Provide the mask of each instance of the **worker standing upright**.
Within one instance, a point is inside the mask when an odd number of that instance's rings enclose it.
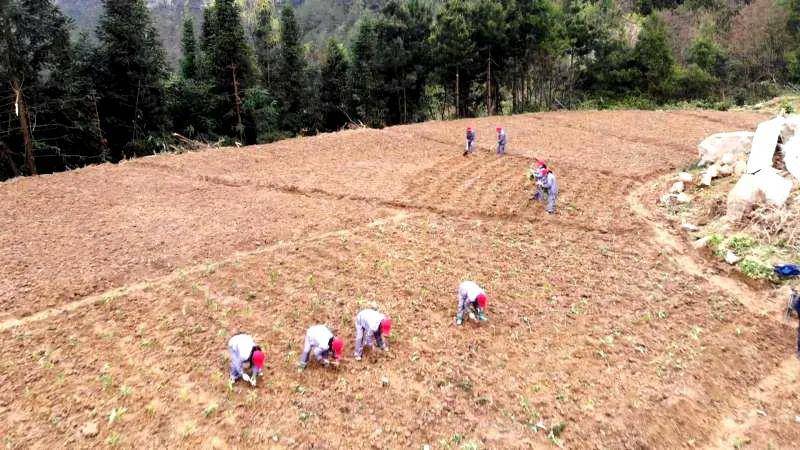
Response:
[[[505,155],[507,139],[505,129],[501,127],[496,127],[497,135],[497,154],[503,156],[501,155]]]
[[[473,153],[475,148],[476,134],[472,127],[467,127],[466,132],[466,146],[463,155],[466,156],[469,154]]]
[[[549,214],[555,214],[555,207],[559,191],[558,190],[558,185],[555,174],[550,169],[545,166],[542,170],[542,187],[547,195],[547,204],[546,209]]]

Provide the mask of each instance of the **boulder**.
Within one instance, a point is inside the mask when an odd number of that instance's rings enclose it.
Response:
[[[729,176],[733,174],[734,172],[734,168],[730,165],[725,164],[719,167],[719,175],[722,176]]]
[[[800,181],[800,135],[796,135],[782,145],[782,152],[785,165],[787,170],[796,180]]]
[[[723,166],[726,165],[733,165],[737,159],[737,157],[730,153],[726,153],[719,159],[718,163]]]
[[[793,184],[790,180],[785,178],[774,168],[770,167],[759,171],[757,174],[744,174],[729,193],[727,201],[727,219],[732,222],[737,222],[757,204],[766,203],[779,207],[785,204],[791,192]]]
[[[797,135],[800,130],[800,115],[792,114],[784,117],[784,123],[780,134],[782,142],[786,143],[792,138]]]
[[[771,167],[760,171],[755,175],[758,187],[764,195],[766,202],[772,205],[779,207],[784,206],[791,192],[793,185],[790,179],[784,178],[778,171]]]
[[[681,226],[682,229],[689,232],[695,232],[699,230],[699,226],[689,223],[682,223]]]
[[[727,201],[726,219],[731,222],[737,222],[741,220],[744,215],[750,211],[756,203],[763,201],[764,195],[759,189],[755,175],[744,174],[728,194]]]
[[[747,165],[746,173],[753,174],[761,170],[772,167],[773,158],[785,121],[784,117],[776,117],[776,118],[763,122],[759,124],[753,138]]]
[[[704,186],[705,187],[711,186],[713,178],[710,173],[703,173],[701,176],[700,182],[700,186]]]
[[[668,193],[672,193],[677,194],[682,192],[685,190],[685,186],[683,182],[681,181],[677,181],[679,182],[675,182],[670,188]]]
[[[724,155],[729,154],[735,158],[740,154],[746,154],[750,149],[753,141],[754,133],[746,131],[719,133],[710,136],[703,140],[698,146],[700,161],[700,165],[705,165],[719,161]]]
[[[694,177],[691,173],[687,172],[680,172],[678,175],[678,180],[684,183],[692,183],[694,179]]]

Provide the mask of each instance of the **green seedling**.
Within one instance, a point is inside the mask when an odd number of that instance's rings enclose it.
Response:
[[[203,411],[203,415],[207,418],[213,414],[217,411],[219,407],[217,403],[215,402],[211,402]]]
[[[109,415],[108,424],[111,425],[122,418],[123,415],[127,412],[127,408],[123,407],[119,408],[113,408]]]
[[[120,392],[120,394],[122,397],[126,397],[130,396],[132,392],[132,388],[129,386],[124,385],[119,388]]]
[[[121,441],[121,437],[118,433],[114,432],[112,432],[108,437],[105,442],[110,446],[114,447],[118,445],[119,445],[120,441]]]

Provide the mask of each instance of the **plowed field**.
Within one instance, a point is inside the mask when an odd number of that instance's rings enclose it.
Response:
[[[671,173],[694,162],[697,142],[710,133],[752,128],[765,117],[753,113],[620,111],[547,113],[341,132],[253,147],[158,156],[0,184],[0,437],[8,448],[83,448],[114,445],[139,448],[424,448],[705,448],[795,448],[800,436],[800,366],[793,355],[795,330],[778,319],[782,299],[755,290],[710,268],[659,215],[653,205]],[[252,333],[267,351],[267,369],[257,388],[241,382],[228,389],[226,339],[238,330]],[[348,342],[339,368],[295,368],[306,327],[326,322]],[[372,352],[360,363],[352,358],[355,313],[373,304],[395,319],[388,353]],[[455,289],[462,279],[475,279],[489,292],[489,323],[454,326]],[[546,159],[559,178],[561,194],[555,217],[530,200],[531,186],[524,175],[535,158]],[[491,150],[497,123],[509,130],[509,155],[497,158]],[[465,126],[476,126],[480,148],[475,156],[461,156]]]

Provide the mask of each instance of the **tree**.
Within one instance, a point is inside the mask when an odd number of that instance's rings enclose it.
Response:
[[[118,160],[124,157],[153,152],[152,140],[146,138],[161,135],[168,127],[164,94],[164,82],[167,74],[164,53],[144,0],[104,0],[104,11],[100,19],[97,31],[99,46],[96,52],[96,86],[101,96],[98,105],[100,120],[112,150],[112,159]]]
[[[349,100],[349,94],[348,77],[349,65],[341,46],[334,38],[328,41],[326,56],[321,71],[321,85],[320,98],[323,130],[334,131],[339,129],[349,122],[349,118],[346,112]]]
[[[429,42],[432,26],[432,9],[418,0],[408,0],[402,3],[392,0],[384,6],[375,24],[375,36],[377,40],[375,51],[377,69],[379,73],[382,86],[380,90],[385,110],[383,116],[386,124],[394,124],[420,120],[424,118],[422,100],[431,67],[431,50]]]
[[[381,90],[384,82],[379,74],[376,25],[373,19],[366,17],[359,23],[357,33],[352,48],[352,64],[349,78],[352,94],[352,100],[356,114],[361,121],[371,126],[378,127],[384,125],[385,107],[385,100],[382,95]]]
[[[273,31],[272,16],[272,11],[271,7],[268,3],[264,2],[259,7],[256,14],[255,26],[252,35],[253,46],[262,86],[269,90],[277,78],[277,42]]]
[[[307,66],[300,40],[300,32],[292,6],[286,6],[281,11],[280,56],[278,67],[278,78],[275,84],[275,92],[281,117],[281,129],[294,134],[309,125],[309,118],[306,110],[310,93],[306,88],[308,80]]]
[[[434,53],[437,57],[436,66],[436,75],[440,84],[444,86],[446,92],[451,92],[457,118],[473,114],[474,108],[474,103],[468,100],[472,85],[479,75],[481,64],[476,57],[477,52],[476,45],[472,40],[472,27],[469,21],[469,13],[468,4],[463,0],[446,0],[437,13],[433,34],[431,38],[434,48]]]
[[[248,144],[256,140],[248,131],[249,118],[243,113],[242,106],[244,93],[252,84],[253,72],[250,60],[250,49],[246,40],[239,7],[234,0],[216,0],[214,4],[208,8],[204,14],[206,21],[203,26],[202,44],[204,55],[205,76],[211,85],[216,102],[215,115],[218,119],[219,127],[216,131],[224,135],[237,136]]]
[[[62,148],[77,153],[76,165],[85,163],[83,157],[96,157],[100,140],[97,136],[97,127],[91,120],[94,111],[87,97],[89,81],[76,67],[69,39],[68,21],[51,0],[22,0],[16,1],[0,0],[0,29],[6,30],[0,37],[0,98],[7,120],[0,120],[0,179],[25,173],[32,174],[62,170],[65,164]],[[24,173],[19,167],[25,166]],[[34,135],[34,122],[37,126]]]
[[[673,78],[675,62],[668,41],[666,29],[663,21],[655,14],[647,17],[640,32],[639,37],[634,49],[634,57],[641,73],[641,86],[643,90],[656,100],[666,100],[669,94],[668,87]]]
[[[184,79],[195,79],[197,76],[197,45],[195,35],[194,20],[191,15],[187,15],[183,23],[182,48],[182,59],[180,64],[181,68],[181,74]]]

